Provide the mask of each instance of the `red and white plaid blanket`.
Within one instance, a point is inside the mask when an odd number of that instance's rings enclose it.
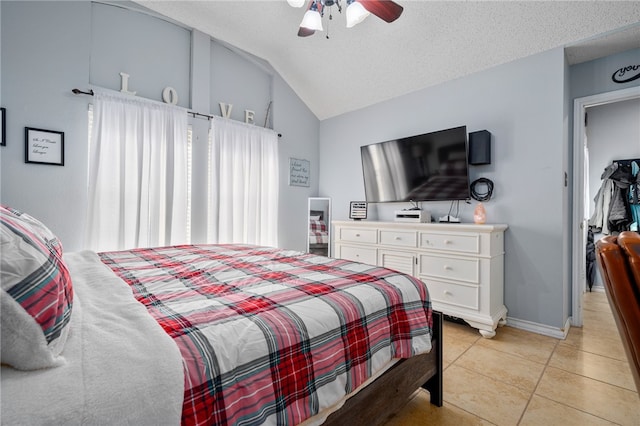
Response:
[[[185,387],[182,424],[265,424],[296,425],[337,402],[347,393],[352,392],[392,358],[404,358],[431,350],[432,311],[426,286],[418,279],[379,267],[278,249],[239,245],[193,245],[101,253],[100,259],[133,288],[134,295],[178,345],[184,359]]]
[[[309,242],[312,244],[328,244],[328,233],[327,226],[324,221],[320,220],[309,220]]]

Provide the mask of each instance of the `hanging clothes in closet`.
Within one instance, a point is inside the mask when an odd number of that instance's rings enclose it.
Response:
[[[589,221],[590,228],[596,233],[602,233],[606,235],[615,234],[627,230],[637,230],[640,216],[640,205],[638,204],[640,196],[640,176],[638,172],[640,168],[640,159],[633,160],[618,160],[606,167],[601,177],[603,182],[595,198],[595,210]]]
[[[587,237],[586,252],[586,277],[589,290],[591,292],[592,288],[596,281],[596,257],[594,239],[594,235],[592,230],[588,229]]]
[[[630,231],[640,232],[640,161],[634,161],[631,163],[632,169],[632,175],[635,176],[635,182],[631,186],[629,194],[630,206],[631,209],[633,222],[630,226]]]

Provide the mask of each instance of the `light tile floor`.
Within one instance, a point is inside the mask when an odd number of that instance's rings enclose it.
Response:
[[[565,341],[509,327],[501,327],[493,339],[483,339],[475,329],[448,321],[444,321],[444,405],[440,408],[430,405],[428,391],[418,390],[402,411],[388,421],[387,426],[448,425],[540,425],[545,426],[564,425],[625,425],[640,426],[640,401],[617,329],[605,293],[585,293],[583,307],[584,328],[571,328]]]

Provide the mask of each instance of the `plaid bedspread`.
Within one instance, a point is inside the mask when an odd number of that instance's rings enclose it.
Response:
[[[185,384],[182,424],[262,424],[292,425],[300,423],[355,389],[391,358],[404,358],[431,350],[431,306],[426,286],[419,280],[390,270],[348,261],[271,248],[239,245],[194,245],[100,253],[101,260],[130,285],[136,298],[176,342],[184,358]]]
[[[309,220],[309,242],[312,244],[328,244],[328,235],[327,226],[325,222],[321,220]]]

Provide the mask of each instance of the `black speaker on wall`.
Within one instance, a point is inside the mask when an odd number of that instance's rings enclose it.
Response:
[[[477,131],[469,133],[469,164],[474,165],[482,165],[491,163],[491,133],[486,130]]]

